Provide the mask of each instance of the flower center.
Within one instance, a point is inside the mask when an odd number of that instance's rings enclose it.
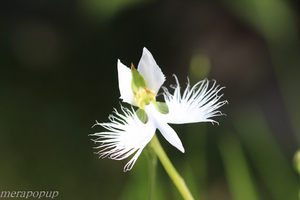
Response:
[[[152,101],[154,103],[156,102],[155,98],[156,94],[152,91],[151,91],[145,87],[139,87],[138,92],[137,90],[135,100],[136,104],[140,107],[138,108],[144,109],[145,105],[149,105]]]

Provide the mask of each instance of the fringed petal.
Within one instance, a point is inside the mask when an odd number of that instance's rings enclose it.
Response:
[[[188,81],[187,87],[181,96],[180,87],[177,77],[174,75],[177,84],[174,88],[174,95],[170,94],[168,90],[163,86],[165,101],[169,108],[169,112],[166,117],[168,123],[178,124],[191,123],[202,122],[206,122],[219,123],[214,120],[210,118],[223,115],[220,111],[216,110],[229,102],[225,101],[219,101],[223,94],[221,95],[217,94],[225,87],[219,87],[214,80],[211,88],[209,85],[210,82],[206,79],[197,83],[191,89]]]
[[[100,144],[96,149],[101,149],[97,153],[101,158],[108,157],[115,160],[122,160],[134,154],[130,161],[126,164],[124,168],[124,172],[131,170],[136,161],[141,153],[143,149],[151,140],[155,133],[155,128],[152,124],[148,123],[145,124],[140,121],[135,112],[121,106],[122,113],[120,113],[114,108],[114,115],[110,115],[108,119],[112,122],[106,123],[97,123],[93,126],[99,125],[105,128],[108,132],[101,132],[90,135],[99,137],[93,141]]]

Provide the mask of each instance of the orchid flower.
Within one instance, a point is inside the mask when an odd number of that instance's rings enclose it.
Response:
[[[120,98],[124,102],[132,105],[130,109],[126,108],[121,105],[121,113],[114,108],[113,115],[109,116],[110,123],[100,123],[98,122],[94,125],[100,125],[108,131],[91,134],[99,137],[93,141],[100,144],[97,148],[100,150],[96,153],[103,157],[108,157],[115,160],[122,160],[133,155],[130,161],[124,166],[124,171],[130,171],[144,148],[154,136],[157,128],[167,141],[183,153],[185,152],[184,148],[180,139],[175,131],[169,124],[179,124],[203,122],[208,122],[217,123],[212,117],[223,115],[218,109],[228,101],[218,101],[223,95],[218,94],[222,88],[217,85],[215,81],[210,85],[208,80],[203,80],[191,87],[189,81],[182,95],[180,85],[176,76],[174,75],[176,83],[173,94],[170,93],[167,88],[162,86],[165,81],[165,77],[152,55],[146,48],[143,48],[143,53],[136,70],[132,63],[131,68],[126,67],[119,59],[117,64],[118,70],[118,77],[120,94]],[[160,102],[156,100],[160,88],[162,88],[165,102]],[[138,107],[137,111],[132,107]]]

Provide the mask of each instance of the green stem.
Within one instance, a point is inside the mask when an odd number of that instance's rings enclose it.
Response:
[[[157,156],[154,150],[151,146],[146,146],[148,147],[146,153],[147,151],[147,155],[149,164],[149,172],[150,190],[150,198],[148,199],[153,200],[155,199],[155,195],[156,177],[156,172],[157,160]]]
[[[178,173],[170,161],[168,157],[160,144],[156,135],[156,133],[150,142],[150,144],[154,150],[160,160],[166,171],[185,200],[192,200],[194,199],[191,194],[185,183],[183,179]]]

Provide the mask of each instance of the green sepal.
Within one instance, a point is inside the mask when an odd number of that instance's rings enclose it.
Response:
[[[145,124],[148,120],[148,118],[146,112],[142,109],[138,109],[136,112],[137,115],[140,120]]]
[[[163,114],[168,114],[169,112],[169,110],[167,104],[163,102],[160,102],[156,101],[155,106],[157,110]]]
[[[140,87],[146,87],[146,82],[143,76],[134,68],[133,63],[131,66],[132,78],[132,80],[131,85],[133,93],[136,94]]]

